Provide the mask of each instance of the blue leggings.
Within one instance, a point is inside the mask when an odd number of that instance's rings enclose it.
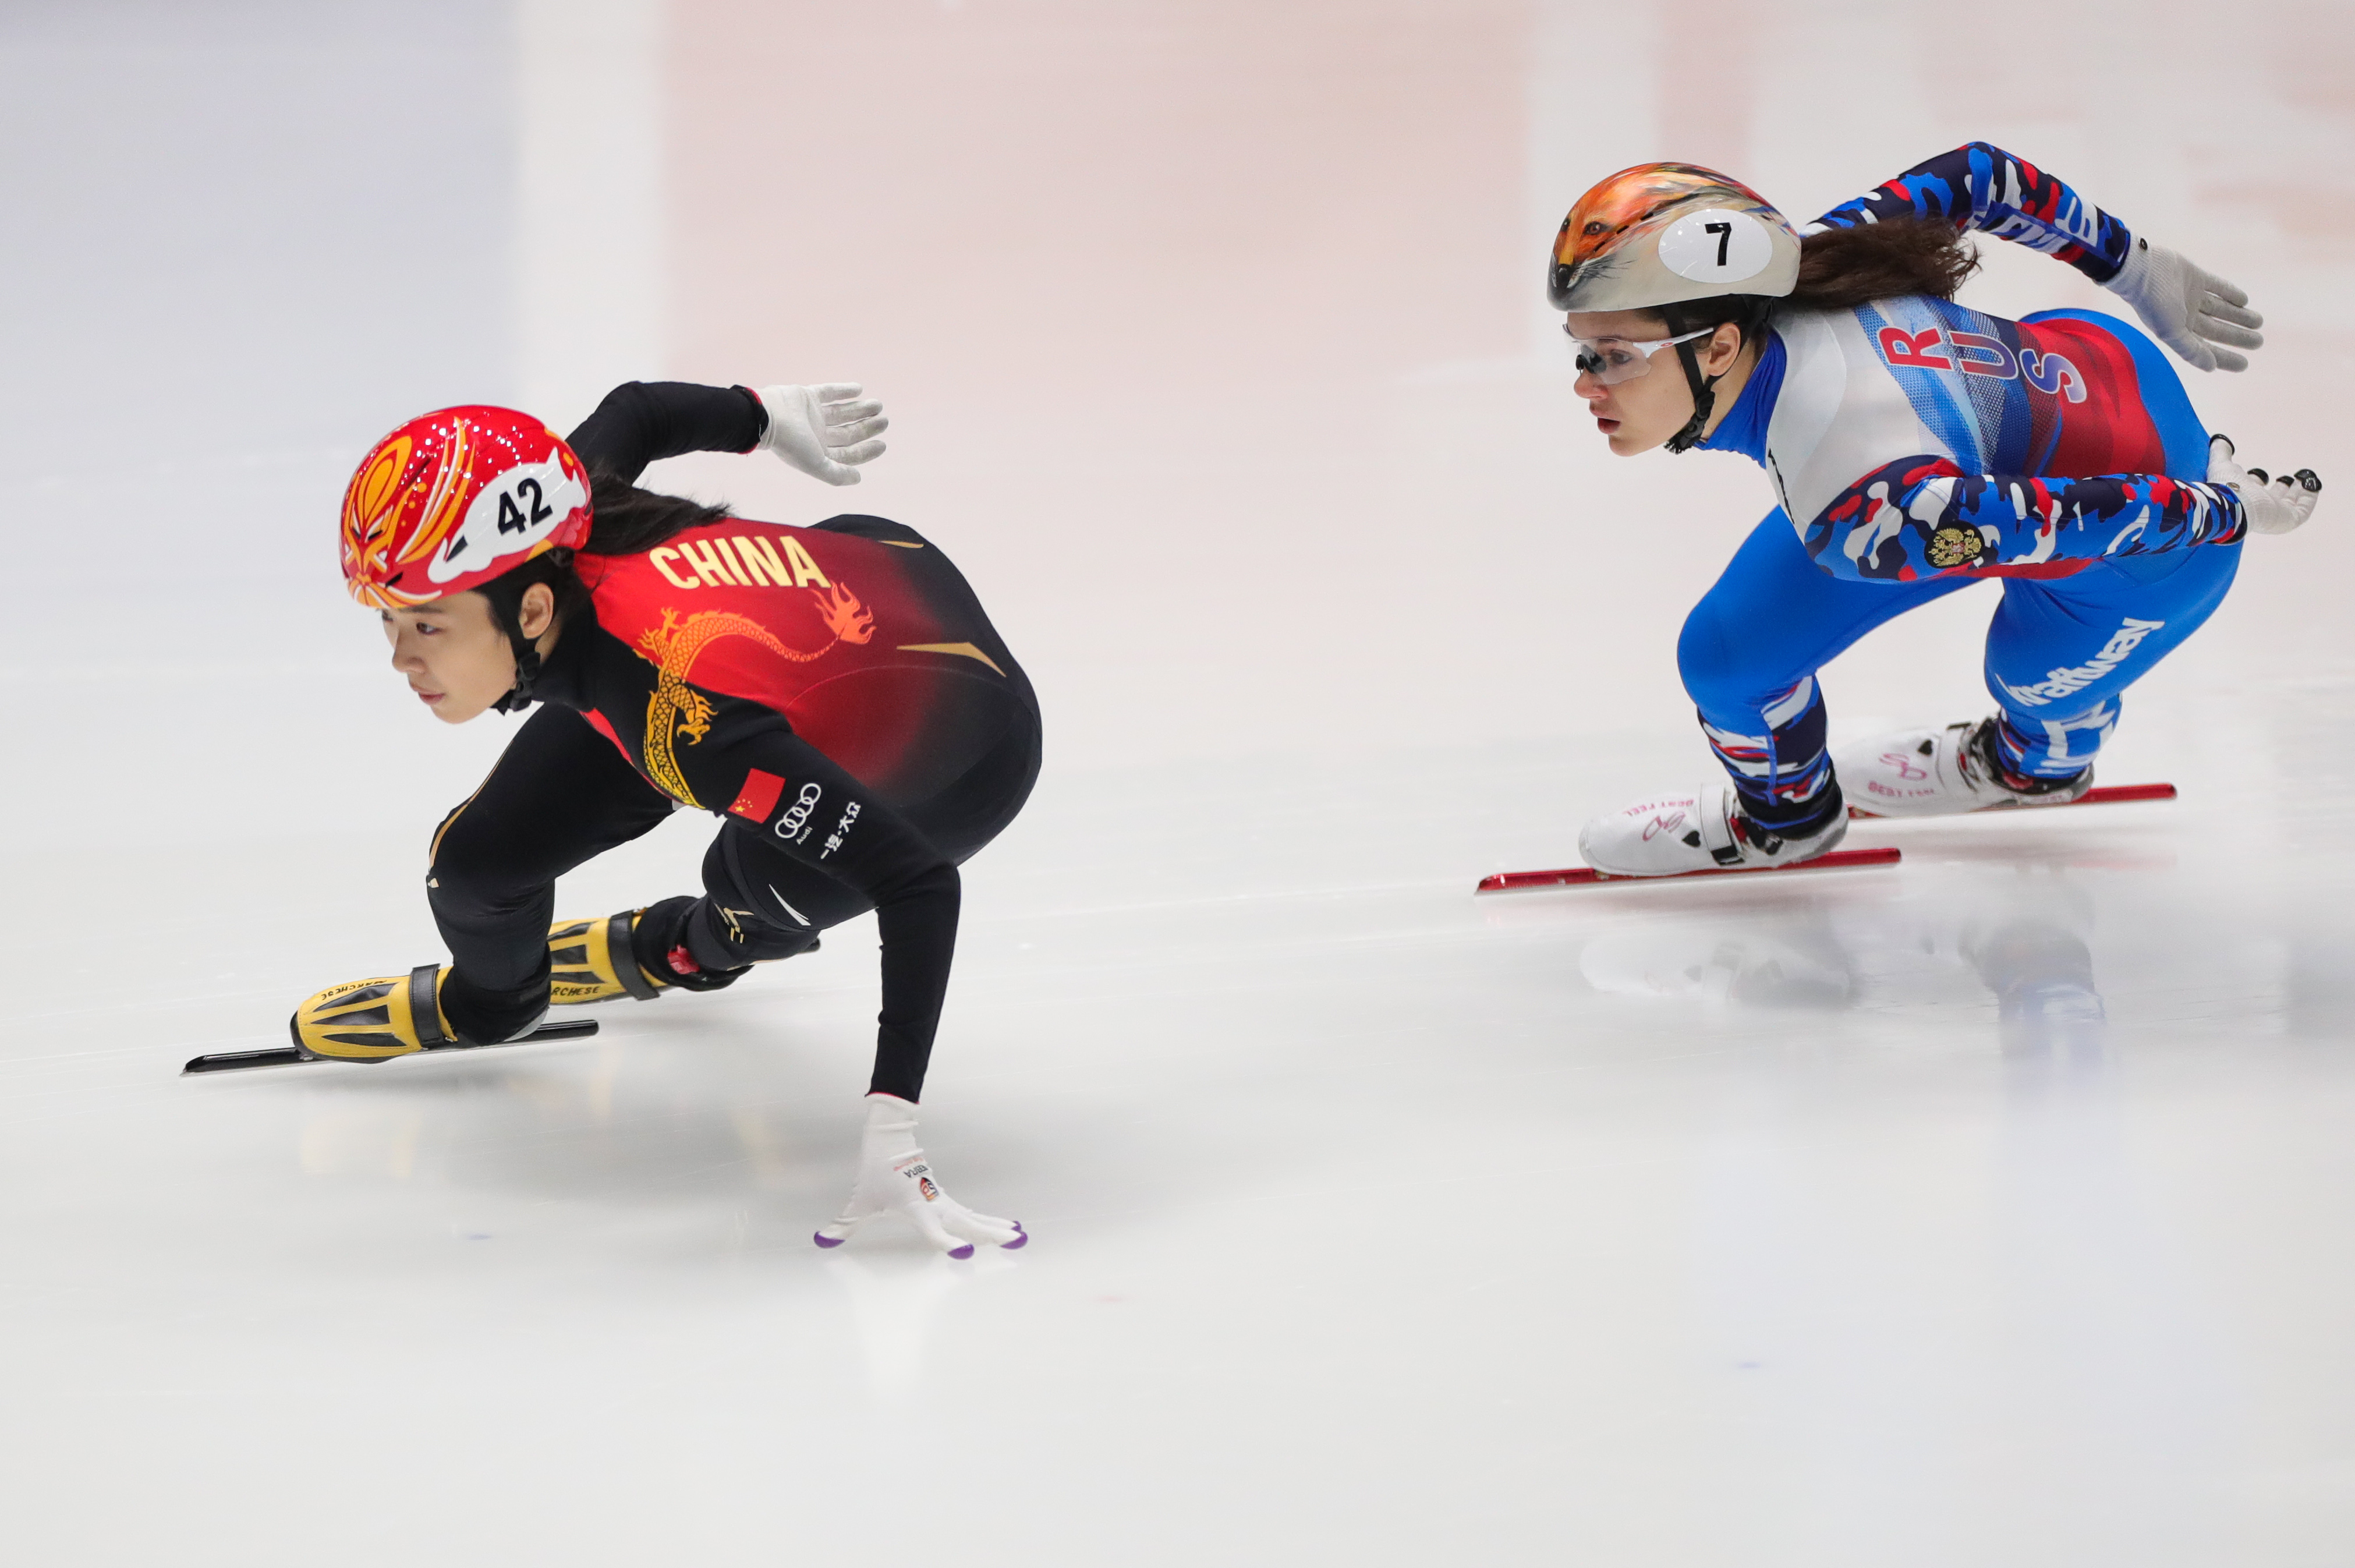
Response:
[[[1779,507],[1753,529],[1717,582],[1689,616],[1678,644],[1679,668],[1705,732],[1754,821],[1779,827],[1810,823],[1832,806],[1825,709],[1815,675],[1823,665],[1889,619],[1978,581],[1972,577],[1945,577],[1907,583],[1843,581],[1817,568]],[[2238,569],[2239,545],[2102,560],[2072,576],[2046,579],[2008,578],[1986,642],[1985,677],[2003,718],[1999,740],[2006,765],[2025,775],[2062,779],[2084,770],[2117,722],[2120,694],[2200,626],[2222,601]],[[2110,329],[2134,351],[2144,400],[2164,439],[2168,475],[2179,478],[2205,478],[2208,437],[2160,351],[2123,322],[2077,312],[2051,312],[2027,318],[2075,317]]]

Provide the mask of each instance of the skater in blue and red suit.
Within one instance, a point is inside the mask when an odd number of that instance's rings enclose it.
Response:
[[[2057,179],[1998,149],[1976,142],[1923,164],[1819,218],[1802,237],[1758,195],[1723,175],[1690,165],[1650,164],[1613,176],[1581,197],[1559,231],[1549,290],[1578,351],[1578,389],[1614,453],[1737,451],[1764,466],[1779,499],[1687,621],[1678,647],[1680,672],[1728,781],[1663,792],[1586,825],[1579,840],[1590,866],[1625,877],[1785,866],[1828,852],[1844,835],[1849,800],[1889,816],[2074,801],[2091,785],[2095,755],[2118,721],[2120,693],[2204,623],[2230,589],[2247,532],[2286,533],[2309,517],[2321,485],[2308,470],[2275,479],[2236,464],[2231,442],[2205,431],[2161,348],[2126,322],[2088,311],[2045,311],[2014,323],[1958,305],[1950,296],[1977,263],[1964,236],[1982,232],[2047,252],[2124,297],[2159,341],[2201,370],[2241,370],[2262,340],[2243,291],[2131,231]],[[1989,576],[2005,581],[1986,648],[1986,680],[1998,711],[1982,720],[1877,738],[1831,755],[1817,670],[1882,622]]]

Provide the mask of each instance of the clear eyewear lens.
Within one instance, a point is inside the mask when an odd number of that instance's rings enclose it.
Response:
[[[1662,340],[1630,340],[1614,337],[1587,339],[1571,336],[1577,368],[1605,385],[1619,383],[1647,373],[1652,357],[1663,349],[1710,335],[1716,328],[1708,327]]]

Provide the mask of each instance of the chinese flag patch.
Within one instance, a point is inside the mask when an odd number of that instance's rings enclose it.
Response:
[[[746,775],[739,795],[734,803],[728,808],[730,813],[757,823],[764,821],[775,806],[784,786],[784,779],[758,769],[750,769]]]

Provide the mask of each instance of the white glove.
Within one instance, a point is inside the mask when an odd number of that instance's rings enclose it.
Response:
[[[2188,363],[2204,370],[2244,371],[2249,361],[2232,348],[2254,349],[2263,346],[2261,315],[2246,308],[2248,295],[2239,287],[2194,265],[2179,253],[2137,239],[2120,272],[2104,286],[2124,296],[2150,331]]]
[[[847,485],[862,479],[855,465],[865,464],[885,452],[885,443],[873,439],[889,427],[879,401],[859,400],[863,389],[856,383],[832,383],[815,386],[778,385],[760,389],[757,394],[769,418],[759,445],[794,467],[830,485]]]
[[[2303,469],[2270,482],[2264,470],[2244,470],[2233,460],[2234,447],[2228,436],[2211,435],[2208,482],[2232,489],[2241,499],[2251,532],[2283,535],[2301,526],[2313,514],[2322,484],[2311,470]]]
[[[1023,1247],[1028,1239],[1019,1223],[976,1213],[954,1200],[941,1189],[915,1138],[915,1105],[885,1093],[869,1093],[855,1189],[841,1216],[815,1232],[814,1242],[823,1249],[839,1245],[860,1225],[879,1215],[896,1211],[910,1221],[927,1240],[954,1259],[971,1258],[976,1242],[989,1242],[1009,1250]]]

